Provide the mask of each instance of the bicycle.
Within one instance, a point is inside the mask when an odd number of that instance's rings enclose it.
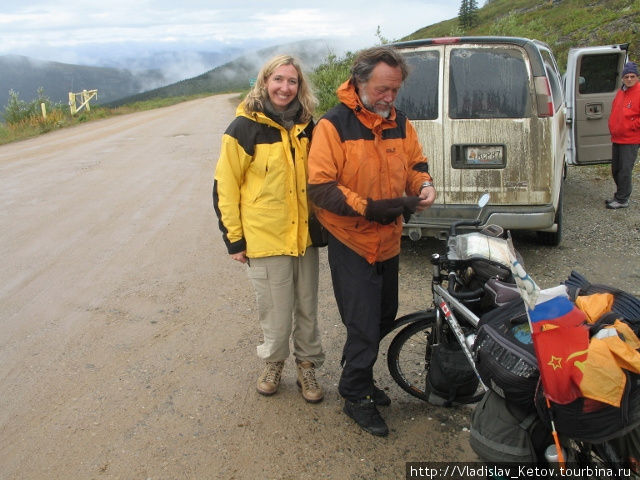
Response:
[[[491,242],[500,255],[493,258],[508,269],[509,261],[506,250],[506,240],[500,235],[503,233],[501,227],[489,226],[484,231],[467,233],[459,235],[457,230],[463,227],[477,228],[481,222],[479,218],[489,198],[484,195],[478,204],[480,211],[476,219],[455,222],[451,225],[447,241],[447,252],[444,256],[435,252],[431,257],[432,273],[431,290],[433,297],[433,308],[411,313],[396,319],[393,331],[400,329],[389,345],[387,355],[388,369],[395,382],[406,392],[424,401],[428,401],[428,394],[426,386],[426,376],[429,371],[431,348],[444,340],[456,340],[479,379],[479,391],[470,397],[465,403],[475,403],[486,389],[475,367],[471,348],[478,326],[481,302],[485,294],[484,284],[479,284],[470,289],[469,271],[474,255],[472,244],[487,243]]]
[[[472,351],[481,315],[499,305],[495,298],[487,299],[486,280],[474,281],[473,264],[479,257],[505,269],[509,269],[513,252],[509,253],[509,235],[499,227],[490,225],[479,231],[459,234],[458,229],[465,227],[475,229],[481,224],[480,217],[489,197],[484,196],[479,202],[480,212],[475,220],[454,222],[450,227],[445,255],[433,253],[430,261],[432,268],[431,292],[433,297],[431,308],[411,313],[398,318],[390,332],[397,332],[390,343],[387,352],[388,369],[393,379],[404,391],[424,401],[429,401],[427,382],[432,348],[443,341],[456,341],[479,380],[477,392],[457,404],[477,402],[487,390],[477,370]],[[576,440],[561,434],[561,444],[567,462],[584,473],[583,478],[605,478],[598,474],[603,471],[615,478],[624,478],[610,473],[619,471],[630,472],[628,478],[640,478],[632,469],[620,470],[624,463],[611,442],[593,443]],[[503,302],[516,298],[519,294],[515,288],[510,290]],[[511,277],[506,283],[516,283]]]

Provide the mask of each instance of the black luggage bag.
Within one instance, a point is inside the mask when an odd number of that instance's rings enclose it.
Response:
[[[483,315],[480,319],[478,332],[473,347],[473,353],[478,372],[484,384],[511,403],[526,410],[535,410],[534,400],[539,374],[524,302],[520,299],[516,299]]]

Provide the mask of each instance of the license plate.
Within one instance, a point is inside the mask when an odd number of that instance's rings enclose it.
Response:
[[[483,146],[481,147],[466,147],[465,152],[465,159],[467,164],[472,165],[503,165],[504,157],[504,146]]]

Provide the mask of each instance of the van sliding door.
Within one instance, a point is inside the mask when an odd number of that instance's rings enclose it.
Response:
[[[621,85],[620,76],[625,56],[625,52],[607,47],[598,47],[598,49],[590,49],[578,50],[577,54],[568,60],[574,62],[575,76],[572,68],[568,65],[566,82],[573,82],[567,86],[567,102],[571,102],[573,93],[571,147],[573,151],[572,162],[579,165],[611,162],[611,144],[608,126],[608,119],[611,112],[611,105],[614,97]]]

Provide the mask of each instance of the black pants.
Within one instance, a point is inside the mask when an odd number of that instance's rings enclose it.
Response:
[[[358,400],[372,394],[373,378],[373,367],[377,358],[382,332],[388,331],[395,319],[398,308],[398,283],[399,255],[383,262],[372,264],[330,235],[328,246],[328,258],[331,271],[334,293],[340,314],[347,331],[347,337],[344,345],[342,361],[343,369],[338,389],[342,397],[352,401]]]
[[[613,143],[612,148],[612,162],[611,166],[613,178],[617,188],[614,199],[621,203],[628,201],[632,191],[632,173],[638,153],[639,145],[635,144],[619,144]]]

